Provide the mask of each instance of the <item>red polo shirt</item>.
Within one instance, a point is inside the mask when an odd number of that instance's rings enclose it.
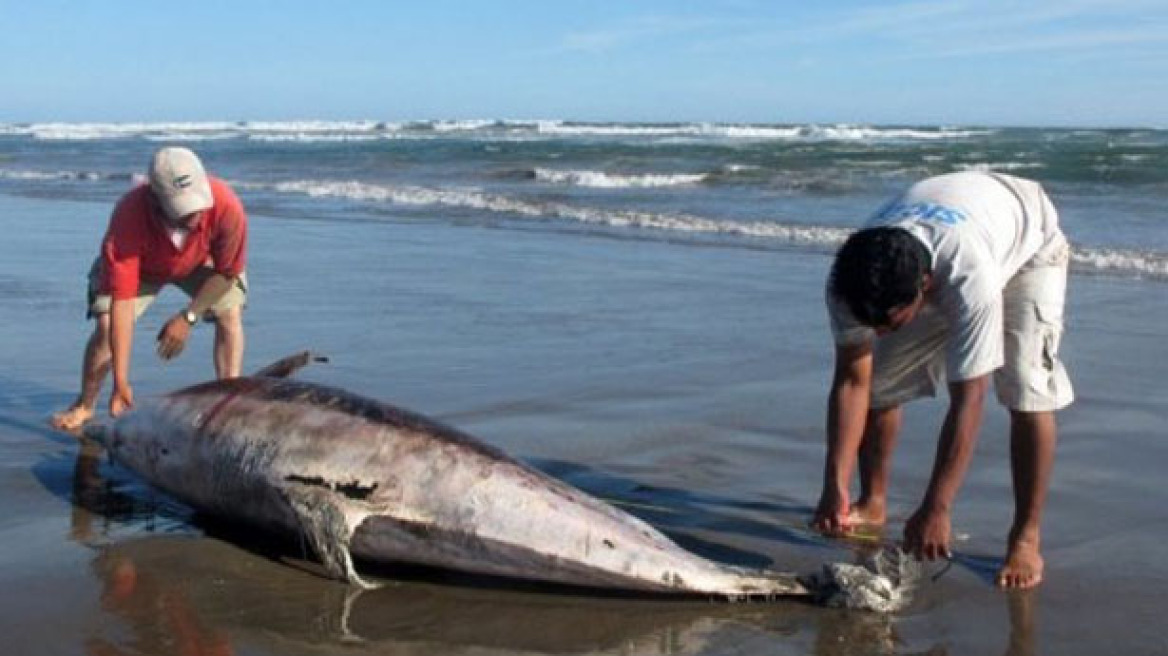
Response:
[[[141,281],[163,284],[183,279],[202,264],[207,263],[219,273],[229,277],[237,276],[244,271],[246,263],[247,219],[240,200],[226,183],[216,178],[210,178],[214,206],[204,212],[197,226],[189,232],[181,248],[176,247],[161,219],[152,215],[149,185],[142,185],[125,194],[115,208],[102,245],[104,268],[101,291],[119,300],[133,298],[137,295]]]

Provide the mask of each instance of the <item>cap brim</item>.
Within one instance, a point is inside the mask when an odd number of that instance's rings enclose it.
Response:
[[[161,195],[160,203],[170,218],[175,219],[209,209],[213,206],[213,199],[209,185],[204,189],[189,189],[180,194],[171,196]]]

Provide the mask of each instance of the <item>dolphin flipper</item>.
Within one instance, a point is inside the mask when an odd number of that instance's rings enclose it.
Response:
[[[288,356],[270,364],[257,371],[252,375],[257,377],[286,378],[302,368],[313,362],[323,363],[328,362],[328,358],[309,351],[304,351],[299,353]]]
[[[298,519],[302,533],[308,540],[331,577],[367,589],[379,587],[362,579],[356,572],[349,549],[349,545],[354,529],[346,515],[332,498],[335,493],[331,490],[301,485],[293,485],[283,489],[284,495]]]

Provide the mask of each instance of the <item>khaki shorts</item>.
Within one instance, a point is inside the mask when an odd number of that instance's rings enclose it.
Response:
[[[1042,412],[1062,409],[1073,401],[1073,388],[1058,354],[1062,333],[1069,250],[1064,238],[1046,247],[1010,279],[1003,292],[1004,365],[994,372],[994,385],[999,402],[1010,409],[1025,412]],[[878,340],[875,347],[871,405],[875,409],[893,407],[923,396],[934,396],[946,380],[946,347],[949,331],[947,322],[936,309],[926,306],[914,321],[907,326]]]
[[[102,261],[100,257],[93,262],[88,277],[88,308],[87,317],[91,318],[110,312],[111,302],[111,295],[99,293],[102,268]],[[235,279],[235,285],[215,304],[208,310],[203,319],[209,322],[223,312],[238,307],[246,306],[248,288],[245,272]],[[203,284],[215,272],[211,267],[201,266],[184,278],[173,283],[185,292],[192,299]],[[165,285],[142,280],[135,301],[135,318],[140,317],[156,298],[158,293]]]

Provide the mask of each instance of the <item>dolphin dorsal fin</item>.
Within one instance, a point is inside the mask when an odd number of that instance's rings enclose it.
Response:
[[[313,362],[323,363],[328,362],[328,358],[309,351],[304,351],[299,353],[288,356],[270,364],[257,371],[252,375],[258,377],[287,378],[300,369]]]

